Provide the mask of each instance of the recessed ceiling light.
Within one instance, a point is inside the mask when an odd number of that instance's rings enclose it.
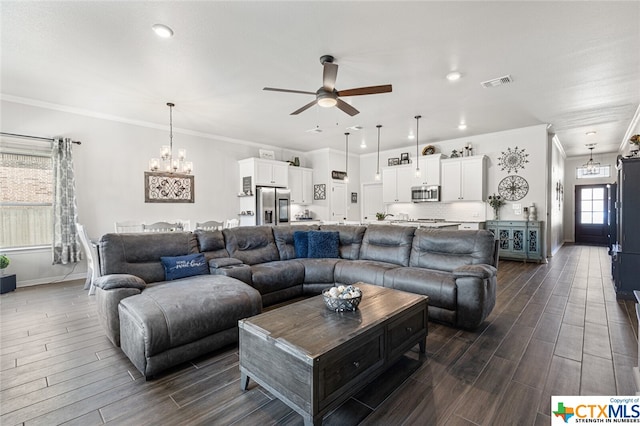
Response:
[[[363,129],[363,126],[359,125],[356,125],[345,128],[348,130],[358,131]]]
[[[467,127],[468,126],[464,123],[460,123],[458,126],[458,129],[461,130],[465,130]]]
[[[592,136],[596,134],[596,131],[589,131],[585,133],[587,137],[588,136]]]
[[[362,139],[361,143],[360,144],[360,148],[362,148],[363,149],[367,147],[367,145],[365,139]]]
[[[446,75],[447,80],[451,81],[455,81],[461,78],[462,74],[460,72],[456,71],[452,71]]]
[[[154,24],[152,27],[153,31],[160,37],[165,38],[169,38],[173,36],[174,34],[173,30],[169,27],[165,25],[161,24]]]

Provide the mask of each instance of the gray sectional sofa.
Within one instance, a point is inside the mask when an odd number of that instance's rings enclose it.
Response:
[[[429,296],[429,319],[467,329],[477,328],[494,308],[496,294],[497,250],[493,235],[488,230],[468,231],[425,229],[388,225],[353,226],[349,225],[323,225],[319,226],[240,227],[217,231],[135,234],[105,234],[100,241],[101,278],[96,283],[97,311],[108,337],[127,354],[137,368],[147,376],[221,347],[237,340],[237,320],[260,312],[263,307],[286,301],[300,296],[318,294],[324,289],[335,284],[353,284],[360,281]],[[295,231],[328,231],[337,233],[339,241],[335,258],[296,258]],[[179,256],[202,252],[208,263],[210,273],[166,282],[160,257]]]

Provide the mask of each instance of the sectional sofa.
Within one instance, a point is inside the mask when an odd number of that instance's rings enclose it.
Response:
[[[135,234],[107,234],[102,237],[99,246],[102,276],[96,283],[98,317],[111,341],[121,347],[140,371],[149,376],[171,366],[237,341],[237,320],[260,312],[263,307],[314,294],[337,283],[353,284],[359,281],[429,296],[429,319],[466,329],[477,328],[494,308],[496,293],[497,249],[492,232],[483,230],[471,231],[421,229],[391,225],[323,225],[313,226],[243,227],[212,231]],[[196,255],[208,263],[209,273],[166,281],[162,257]],[[312,244],[318,237],[325,243],[329,236],[329,250],[321,246],[322,257],[315,257]],[[301,258],[300,245],[304,242],[308,257]]]

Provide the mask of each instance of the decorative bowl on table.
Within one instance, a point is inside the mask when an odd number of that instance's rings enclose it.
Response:
[[[325,303],[328,309],[339,312],[346,311],[355,311],[362,299],[362,292],[359,288],[352,285],[347,286],[342,285],[336,286],[323,291],[322,295]]]

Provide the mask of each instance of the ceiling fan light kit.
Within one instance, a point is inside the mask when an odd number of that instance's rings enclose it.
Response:
[[[372,94],[387,93],[392,91],[392,84],[385,85],[362,87],[339,91],[335,89],[335,85],[338,69],[338,65],[334,63],[334,57],[330,55],[324,55],[320,57],[320,62],[323,66],[323,86],[319,88],[316,92],[304,91],[266,87],[262,90],[291,93],[315,95],[316,99],[291,113],[291,115],[297,115],[315,105],[327,108],[336,106],[341,110],[351,116],[353,116],[359,113],[357,109],[340,99],[341,97],[367,95]]]

